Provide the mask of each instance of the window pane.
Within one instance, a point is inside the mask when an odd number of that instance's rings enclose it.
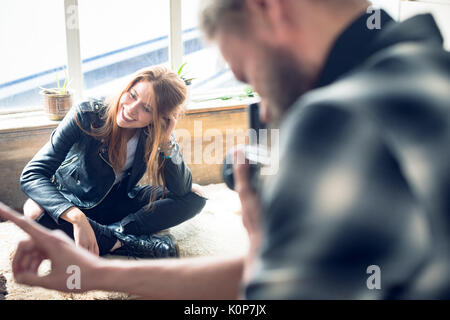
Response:
[[[0,5],[0,48],[2,48],[0,55],[0,112],[9,111],[22,107],[35,106],[41,105],[39,87],[54,87],[56,83],[56,74],[59,69],[58,78],[64,82],[63,67],[66,63],[66,50],[64,6],[64,1],[56,0],[1,0]]]
[[[184,51],[183,62],[187,62],[183,70],[185,73],[186,78],[193,78],[191,90],[192,102],[196,102],[206,100],[203,98],[235,95],[242,94],[246,85],[236,80],[228,66],[225,62],[216,46],[206,46],[202,43],[201,34],[198,25],[198,8],[201,0],[182,0],[182,21]]]
[[[168,63],[169,7],[169,1],[153,0],[79,0],[80,35],[83,77],[85,91],[84,96],[93,96],[108,95],[114,90],[121,87],[127,77],[139,69],[152,65]]]

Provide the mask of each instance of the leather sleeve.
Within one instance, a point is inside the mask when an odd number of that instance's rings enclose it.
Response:
[[[192,176],[191,172],[189,168],[185,163],[182,157],[179,146],[175,138],[172,134],[171,138],[175,145],[173,150],[171,159],[165,159],[164,166],[164,176],[166,181],[166,185],[169,190],[173,193],[179,196],[182,196],[190,192],[192,187]]]
[[[74,205],[66,199],[58,190],[56,185],[52,183],[51,178],[64,160],[67,154],[75,142],[79,141],[82,132],[75,121],[75,114],[78,108],[73,107],[58,126],[52,133],[50,139],[39,151],[26,166],[21,174],[20,181],[21,188],[26,195],[37,203],[59,224],[59,216]]]

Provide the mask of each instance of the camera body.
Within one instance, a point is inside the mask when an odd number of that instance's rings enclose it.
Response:
[[[256,131],[256,140],[254,141],[250,140],[250,144],[243,146],[245,157],[245,159],[249,161],[249,167],[250,181],[252,186],[255,191],[259,192],[260,184],[260,180],[259,178],[261,166],[267,163],[267,150],[263,147],[259,145],[259,130],[266,128],[264,124],[260,122],[259,113],[259,107],[257,103],[249,105],[249,127]],[[235,185],[233,173],[234,151],[227,153],[222,168],[222,174],[223,180],[230,189],[234,190]]]

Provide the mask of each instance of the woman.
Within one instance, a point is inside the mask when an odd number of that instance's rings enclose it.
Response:
[[[169,257],[178,256],[178,249],[171,235],[154,235],[159,231],[173,226],[193,217],[204,207],[206,199],[192,190],[192,177],[189,169],[184,163],[177,143],[172,133],[183,108],[187,92],[186,85],[176,74],[162,67],[153,67],[139,71],[122,91],[107,102],[92,100],[83,103],[72,109],[52,134],[49,141],[26,166],[21,176],[21,188],[30,198],[24,206],[24,214],[48,228],[62,230],[74,239],[76,244],[99,256],[110,253],[143,257]],[[136,185],[145,173],[152,185],[140,186]]]

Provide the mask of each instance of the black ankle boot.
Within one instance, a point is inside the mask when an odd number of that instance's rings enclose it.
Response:
[[[121,243],[122,246],[110,253],[116,255],[121,255],[138,257],[143,258],[158,258],[179,257],[179,251],[174,239],[171,235],[165,235],[137,236],[125,234],[114,230],[114,234]]]
[[[114,233],[114,232],[118,232],[123,233],[124,229],[123,231],[123,225],[119,222],[118,222],[105,226],[109,229]]]

